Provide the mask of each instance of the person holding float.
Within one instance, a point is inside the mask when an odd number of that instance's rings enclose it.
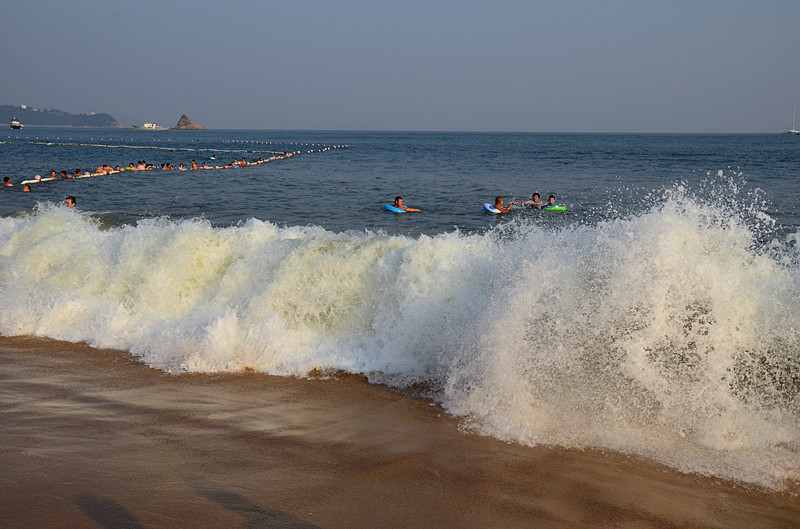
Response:
[[[511,211],[512,207],[518,203],[516,202],[511,202],[508,206],[504,206],[504,201],[503,197],[499,196],[495,198],[494,204],[489,203],[485,203],[483,207],[485,211],[489,213],[496,214],[506,213]]]
[[[401,196],[397,196],[393,204],[384,204],[384,208],[395,213],[420,212],[420,209],[412,208],[408,207],[403,204],[403,199]]]
[[[533,193],[532,200],[523,201],[522,204],[528,206],[533,209],[540,209],[546,204],[541,201],[540,193]]]
[[[566,211],[566,204],[563,202],[556,202],[555,196],[551,194],[548,198],[548,201],[540,208],[545,210],[554,211]]]

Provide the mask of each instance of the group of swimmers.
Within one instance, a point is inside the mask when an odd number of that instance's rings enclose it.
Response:
[[[28,183],[34,183],[64,179],[71,179],[119,173],[126,171],[141,171],[159,169],[153,165],[143,160],[130,163],[122,168],[118,165],[112,167],[106,164],[100,166],[92,173],[77,168],[73,174],[61,169],[60,174],[51,169],[49,176],[45,177],[37,175],[31,180],[23,181],[23,192],[31,192]],[[281,155],[277,155],[266,158],[260,157],[256,162],[248,162],[243,156],[240,160],[236,158],[231,162],[222,165],[207,165],[204,161],[199,164],[193,159],[189,168],[185,167],[183,163],[179,164],[178,171],[183,171],[207,169],[225,169],[259,164],[280,159],[285,159],[293,155],[293,153],[284,153]],[[3,180],[3,187],[15,187],[10,177],[6,176]],[[161,163],[160,170],[176,170],[171,163]],[[216,154],[209,159],[216,160]]]
[[[245,167],[249,165],[255,165],[279,159],[284,159],[293,155],[293,153],[284,153],[279,156],[272,156],[268,158],[259,157],[257,161],[253,162],[247,162],[243,156],[241,160],[234,158],[232,162],[221,165],[208,165],[203,160],[199,165],[195,160],[191,160],[191,164],[189,168],[185,167],[183,163],[179,164],[178,171],[210,169],[226,169],[238,167]],[[155,166],[144,162],[140,162],[135,168],[132,164],[122,170],[144,170],[155,169]],[[160,170],[176,170],[174,166],[170,163],[161,163]],[[216,155],[212,155],[209,160],[217,160]]]
[[[75,208],[76,199],[72,196],[68,196],[66,199],[66,205],[71,208]],[[3,187],[14,187],[14,185],[11,181],[10,177],[6,176],[3,180]],[[31,192],[31,186],[25,183],[22,187],[22,192]],[[51,171],[51,177],[46,180],[57,179],[54,175],[56,171]]]
[[[549,195],[547,202],[542,202],[539,193],[533,193],[532,198],[533,199],[520,202],[512,202],[507,206],[503,206],[504,198],[499,196],[495,198],[494,207],[502,213],[506,213],[510,211],[514,205],[521,204],[533,209],[543,209],[559,205],[565,206],[565,202],[556,202],[556,198],[553,194]]]
[[[11,181],[10,177],[7,176],[3,178],[3,187],[14,187],[14,185]],[[31,190],[30,186],[26,184],[22,187],[22,192],[30,192]]]
[[[511,211],[512,207],[518,204],[525,205],[533,209],[541,209],[558,205],[566,206],[564,202],[556,202],[556,198],[553,194],[549,195],[547,202],[542,202],[539,193],[533,193],[531,200],[526,200],[521,202],[512,202],[505,207],[503,197],[499,196],[495,198],[494,207],[502,213],[506,213]],[[402,196],[397,196],[392,206],[407,212],[420,212],[420,209],[412,208],[404,205]]]

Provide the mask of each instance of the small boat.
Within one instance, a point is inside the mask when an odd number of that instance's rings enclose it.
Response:
[[[158,131],[169,130],[169,128],[152,123],[145,123],[142,125],[133,125],[133,128],[137,130],[143,130]]]
[[[800,130],[796,130],[796,104],[794,107],[792,128],[791,129],[786,132],[788,133],[798,135],[800,135]]]
[[[22,129],[23,125],[18,121],[16,117],[14,117],[11,122],[10,124],[10,128],[15,130]]]

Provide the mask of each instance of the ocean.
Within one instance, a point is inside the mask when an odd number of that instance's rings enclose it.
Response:
[[[29,128],[0,139],[0,173],[18,184],[37,175],[135,162],[220,165],[234,157],[250,161],[289,151],[296,155],[249,167],[178,172],[154,170],[33,184],[31,193],[4,187],[0,209],[0,335],[33,336],[125,351],[150,366],[171,374],[259,373],[314,378],[350,372],[438,405],[469,431],[517,444],[608,450],[648,459],[678,470],[780,490],[800,477],[800,137],[790,135],[462,133],[222,130],[145,132],[132,130]],[[519,208],[501,217],[484,213],[482,204],[502,195],[507,202],[529,200],[533,191],[566,202],[567,212],[548,212]],[[398,195],[422,212],[397,215],[381,209]],[[76,196],[79,214],[62,205],[67,195]]]

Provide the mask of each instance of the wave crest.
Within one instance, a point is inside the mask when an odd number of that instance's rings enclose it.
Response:
[[[787,479],[800,479],[797,426],[800,421],[800,292],[796,233],[781,241],[770,239],[770,218],[759,208],[737,208],[736,201],[702,201],[677,186],[638,215],[570,226],[542,227],[532,215],[484,234],[449,233],[415,238],[367,232],[334,233],[315,226],[283,228],[254,219],[236,227],[218,228],[203,220],[150,219],[133,226],[104,227],[100,222],[61,207],[42,207],[30,215],[0,219],[0,262],[6,273],[0,281],[0,332],[6,335],[37,335],[130,351],[152,366],[169,371],[215,372],[249,369],[285,376],[330,370],[364,373],[372,380],[402,386],[424,382],[434,398],[476,430],[515,442],[604,447],[650,457],[676,468],[778,487]]]

